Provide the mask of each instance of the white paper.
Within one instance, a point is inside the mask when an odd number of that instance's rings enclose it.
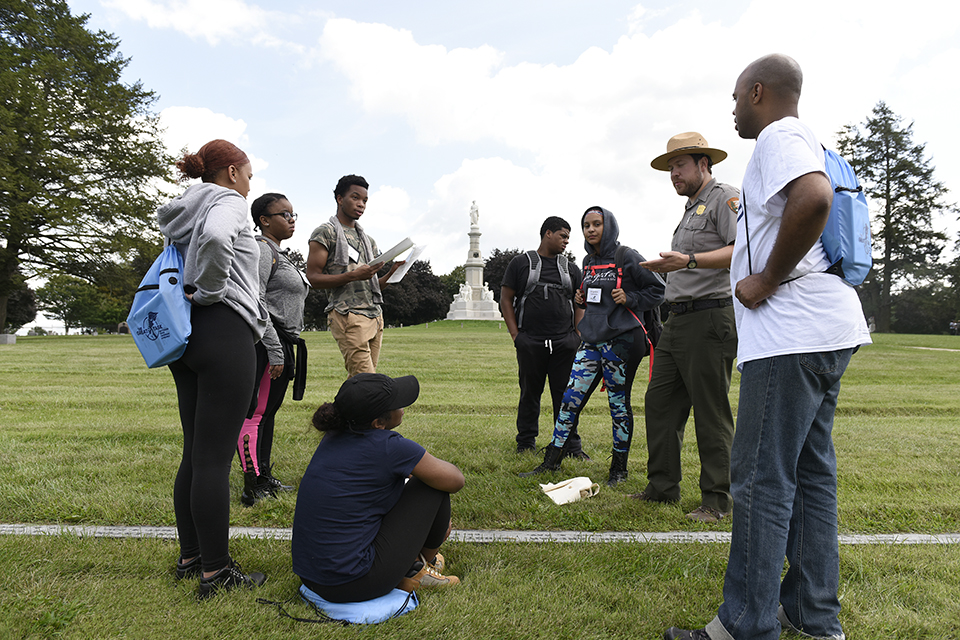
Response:
[[[426,248],[426,245],[421,246],[417,245],[413,245],[413,249],[410,254],[406,259],[404,264],[399,267],[390,277],[387,282],[389,284],[397,283],[401,280],[412,265],[416,261]]]
[[[412,241],[408,236],[390,249],[376,257],[373,260],[370,264],[375,264],[381,262],[387,262],[393,260],[398,256],[413,246],[414,246]]]

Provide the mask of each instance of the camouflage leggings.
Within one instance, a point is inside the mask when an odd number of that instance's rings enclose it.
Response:
[[[590,390],[598,375],[602,375],[606,387],[613,427],[613,450],[619,452],[629,451],[633,430],[633,416],[630,404],[628,381],[632,385],[632,375],[627,382],[627,371],[635,337],[634,332],[626,332],[606,342],[595,344],[582,343],[572,368],[568,385],[564,393],[562,406],[555,426],[552,444],[558,447],[563,446],[589,395]]]

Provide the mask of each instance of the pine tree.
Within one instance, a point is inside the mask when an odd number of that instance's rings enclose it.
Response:
[[[5,325],[9,295],[20,285],[18,274],[28,277],[53,273],[82,275],[91,263],[128,258],[131,248],[154,235],[153,213],[173,162],[163,148],[158,117],[149,110],[156,97],[137,83],[126,85],[119,78],[128,61],[118,54],[116,38],[102,31],[92,32],[86,28],[88,15],[73,16],[64,0],[4,0],[0,6],[0,158],[0,328]]]
[[[838,150],[852,165],[865,189],[873,217],[874,251],[881,254],[874,256],[874,270],[879,287],[878,332],[889,332],[891,325],[892,301],[891,290],[905,284],[928,283],[941,273],[938,260],[946,242],[946,234],[934,228],[935,216],[952,211],[954,207],[943,200],[948,191],[944,184],[934,179],[934,168],[925,154],[925,145],[913,143],[913,122],[906,125],[881,100],[861,126],[847,124],[838,134]]]

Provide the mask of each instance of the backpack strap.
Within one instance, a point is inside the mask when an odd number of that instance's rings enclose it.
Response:
[[[256,240],[265,244],[271,249],[273,259],[270,274],[270,278],[272,278],[276,272],[278,268],[279,258],[280,257],[279,252],[276,247],[263,236],[256,236]]]
[[[569,264],[567,259],[561,255],[557,256],[557,263],[561,281],[560,285],[541,282],[542,264],[542,257],[534,250],[530,250],[525,253],[528,259],[529,267],[527,282],[523,293],[517,296],[517,324],[520,329],[523,325],[523,321],[525,302],[538,286],[542,287],[544,300],[548,298],[550,289],[556,289],[564,292],[570,304],[571,320],[573,316],[573,286],[572,279],[569,273]]]
[[[569,270],[569,261],[564,255],[557,255],[557,262],[561,280],[561,285],[568,293],[572,297],[574,290]]]
[[[561,281],[561,287],[566,294],[568,299],[571,316],[571,322],[575,316],[573,302],[574,289],[569,270],[569,260],[561,254],[557,256],[557,263]]]
[[[648,346],[649,360],[649,366],[648,381],[652,379],[652,374],[655,343],[654,345],[653,334],[656,330],[654,326],[647,327],[647,323],[640,319],[632,309],[626,308],[630,313],[638,322],[643,331]],[[622,279],[623,269],[625,262],[625,255],[629,248],[625,245],[621,244],[617,247],[615,254],[615,263],[618,273],[618,288],[620,288]],[[652,324],[660,322],[658,307],[643,313],[644,318]]]
[[[534,290],[540,278],[542,262],[538,253],[534,250],[529,250],[525,252],[528,259],[529,267],[527,282],[524,290],[517,302],[517,324],[518,328],[522,328],[525,302],[527,298]]]

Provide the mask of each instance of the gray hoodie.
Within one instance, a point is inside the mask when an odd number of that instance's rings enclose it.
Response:
[[[183,252],[185,287],[196,287],[192,302],[204,306],[222,302],[235,311],[251,326],[258,341],[263,335],[268,317],[259,295],[259,247],[250,228],[246,200],[236,191],[211,183],[201,183],[189,187],[184,193],[158,209],[157,214],[160,230]]]

